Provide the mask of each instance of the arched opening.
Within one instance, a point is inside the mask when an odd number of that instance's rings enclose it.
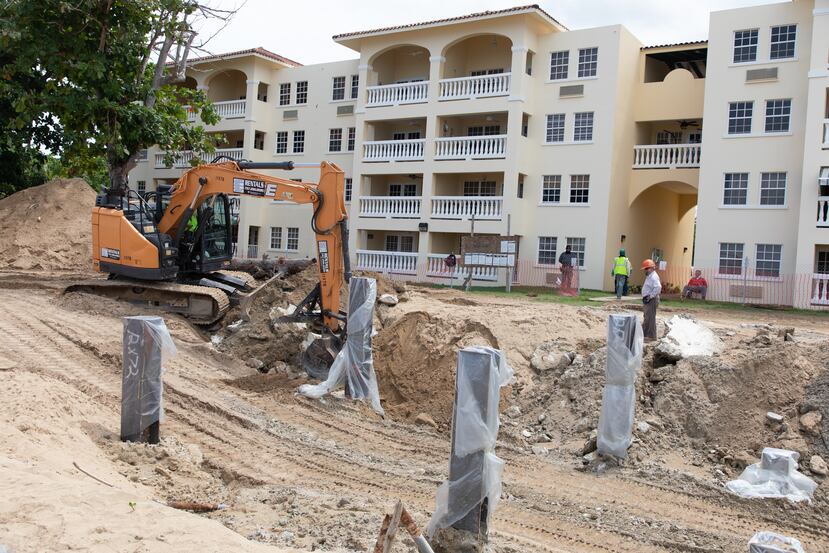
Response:
[[[246,99],[247,85],[247,77],[245,73],[238,70],[232,69],[230,70],[221,70],[208,81],[208,98],[213,102],[217,102],[237,100],[242,100]]]
[[[641,284],[644,276],[638,267],[642,260],[655,257],[666,262],[668,269],[663,278],[665,284],[681,285],[692,268],[695,231],[697,196],[697,188],[689,183],[675,181],[663,181],[646,188],[635,198],[630,207],[630,223],[624,241],[621,245],[635,267],[632,283]]]
[[[427,81],[429,77],[430,53],[426,48],[414,45],[400,45],[385,51],[375,56],[370,63],[372,67],[369,76],[369,86],[412,82]]]
[[[486,34],[467,37],[449,45],[444,50],[445,60],[440,78],[447,79],[510,72],[512,63],[512,42],[507,36],[492,34]]]
[[[197,90],[197,81],[193,77],[187,76],[185,80],[181,82],[176,85],[178,89]],[[186,94],[182,93],[177,95],[179,103],[185,104],[188,102]]]

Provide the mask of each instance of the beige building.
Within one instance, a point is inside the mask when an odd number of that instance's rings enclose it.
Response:
[[[581,287],[610,289],[610,262],[622,246],[636,267],[647,256],[664,261],[663,280],[681,286],[696,266],[709,280],[709,298],[816,307],[829,304],[829,208],[829,0],[798,0],[711,14],[709,41],[646,48],[622,25],[570,31],[535,5],[410,25],[337,35],[333,40],[354,50],[358,60],[303,66],[261,49],[193,60],[187,86],[204,87],[224,118],[214,129],[227,137],[220,154],[257,161],[292,159],[300,164],[330,160],[344,168],[348,185],[352,264],[423,281],[448,282],[445,255],[460,252],[461,236],[475,234],[519,236],[514,281],[524,284],[552,284],[559,278],[558,258],[568,244],[578,255]],[[237,256],[314,256],[309,207],[244,199],[240,212]],[[152,150],[130,177],[131,185],[144,190],[176,177],[182,168],[163,168],[163,154]],[[475,267],[474,281],[503,285],[507,276],[503,267]],[[314,181],[317,170],[302,168],[289,176]],[[190,161],[184,152],[178,165]]]

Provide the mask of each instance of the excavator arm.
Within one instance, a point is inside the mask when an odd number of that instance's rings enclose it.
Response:
[[[320,288],[314,291],[304,303],[318,303],[324,325],[333,332],[338,331],[344,318],[339,312],[341,282],[350,279],[347,228],[347,213],[344,200],[344,172],[334,164],[326,162],[320,164],[319,183],[303,183],[254,172],[247,169],[293,169],[293,162],[267,163],[226,161],[221,163],[203,164],[186,171],[172,188],[170,200],[158,224],[159,231],[169,235],[177,247],[184,233],[188,220],[200,205],[220,194],[257,198],[269,201],[281,201],[299,204],[312,204],[311,228],[315,232]]]

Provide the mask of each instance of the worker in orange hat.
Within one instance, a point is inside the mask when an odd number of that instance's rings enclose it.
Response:
[[[643,330],[645,341],[651,341],[656,339],[656,313],[662,287],[660,279],[656,271],[656,263],[651,259],[645,259],[642,264],[642,268],[645,272],[646,276],[642,289],[642,296],[644,317],[643,322]]]

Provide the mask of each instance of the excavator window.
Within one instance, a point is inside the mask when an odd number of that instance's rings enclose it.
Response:
[[[212,206],[212,210],[206,205],[210,202],[205,202],[200,210],[202,215],[208,217],[203,235],[204,255],[204,261],[217,258],[228,258],[232,255],[230,237],[230,222],[228,200],[227,195],[219,194],[215,199]]]

